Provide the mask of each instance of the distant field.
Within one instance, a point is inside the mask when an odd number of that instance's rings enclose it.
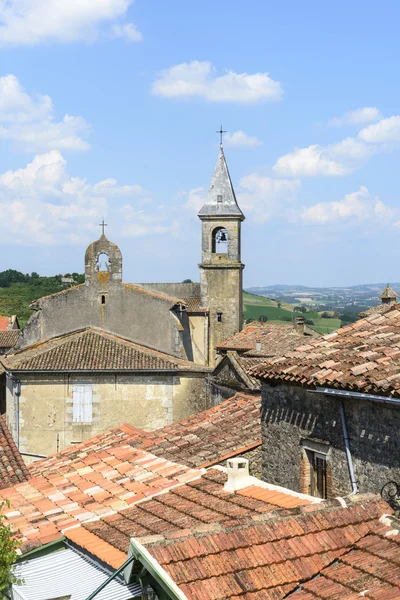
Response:
[[[296,305],[282,302],[279,309],[277,301],[261,296],[245,292],[243,293],[244,315],[244,319],[259,320],[260,316],[266,316],[270,322],[289,322],[285,317],[293,319],[293,307]],[[329,333],[339,328],[342,325],[340,319],[332,318],[331,319],[321,318],[319,313],[312,311],[305,314],[305,318],[313,320],[314,325],[311,326],[321,333]],[[298,315],[302,313],[295,313]]]

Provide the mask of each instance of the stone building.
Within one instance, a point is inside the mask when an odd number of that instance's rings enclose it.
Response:
[[[35,311],[21,333],[16,352],[2,360],[5,371],[7,423],[24,452],[44,454],[60,450],[70,443],[82,440],[124,420],[149,431],[207,408],[213,403],[208,380],[217,355],[216,344],[240,331],[242,324],[242,275],[240,227],[244,217],[237,202],[221,145],[207,200],[198,215],[202,223],[202,260],[200,265],[200,283],[173,283],[135,284],[123,282],[122,269],[123,265],[121,249],[104,235],[104,223],[101,237],[89,245],[85,254],[85,282],[38,300],[30,306]],[[74,416],[74,405],[81,403],[81,412],[86,410],[86,401],[90,404],[90,422]],[[111,346],[108,362],[104,363],[98,349]],[[145,359],[136,360],[137,353]],[[70,361],[76,351],[76,361]]]
[[[400,438],[398,434],[400,426],[400,305],[396,304],[383,314],[374,314],[252,369],[249,373],[262,381],[263,478],[272,483],[321,497],[344,495],[357,491],[378,493],[388,481],[400,482]]]
[[[393,305],[397,303],[398,294],[387,284],[387,285],[383,292],[379,296],[381,303],[376,306],[372,307],[365,311],[359,314],[360,318],[364,318],[375,313],[379,313],[382,314],[389,310]]]
[[[16,315],[8,317],[9,316],[0,316],[0,355],[4,355],[8,352],[18,343],[20,332],[19,324]]]

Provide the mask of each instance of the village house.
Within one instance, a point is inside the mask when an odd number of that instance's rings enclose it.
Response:
[[[30,465],[28,480],[1,491],[0,498],[9,498],[11,505],[6,514],[15,534],[23,542],[15,573],[25,581],[13,585],[14,598],[34,600],[39,580],[46,597],[62,598],[70,596],[85,599],[97,591],[101,600],[121,600],[151,598],[159,600],[221,600],[247,597],[266,600],[325,598],[347,599],[368,589],[370,598],[398,598],[400,587],[393,568],[400,563],[399,525],[386,502],[374,495],[355,496],[327,501],[263,482],[250,475],[238,434],[230,433],[241,411],[247,418],[244,430],[259,435],[259,421],[254,412],[254,398],[233,398],[234,411],[230,411],[228,401],[223,409],[217,407],[160,431],[147,434],[126,424]],[[155,449],[178,456],[181,443],[188,461],[198,465],[204,458],[212,459],[194,468],[154,453]],[[217,466],[223,455],[230,455],[225,467]],[[147,435],[151,436],[150,451],[144,449]],[[201,447],[209,452],[208,457],[199,457]],[[190,443],[193,438],[196,443],[192,452]]]
[[[18,316],[14,315],[9,317],[5,316],[0,316],[0,356],[5,354],[9,352],[18,342],[20,333],[20,329],[17,317]]]
[[[400,440],[398,433],[400,422],[400,306],[394,303],[385,313],[373,312],[365,318],[254,368],[250,372],[252,377],[258,377],[262,384],[263,479],[275,484],[323,498],[359,492],[378,493],[390,481],[400,482]]]
[[[249,374],[250,368],[260,365],[268,358],[279,356],[285,352],[293,349],[311,339],[321,337],[319,333],[305,324],[304,317],[295,317],[292,324],[284,323],[263,323],[254,321],[246,324],[242,330],[234,336],[225,340],[217,346],[218,353],[221,357],[212,375],[212,392],[215,403],[229,397],[238,390],[259,394],[261,389],[260,381]]]
[[[144,430],[155,429],[205,409],[214,404],[208,380],[217,360],[217,345],[242,329],[242,302],[241,223],[245,218],[237,203],[222,145],[207,198],[198,215],[202,223],[202,257],[200,267],[200,283],[127,284],[122,279],[122,254],[118,246],[106,238],[102,222],[102,235],[87,248],[85,255],[85,282],[36,301],[30,307],[35,311],[21,333],[17,347],[0,361],[4,374],[0,385],[9,428],[20,450],[26,453],[47,455],[94,435],[125,420]]]

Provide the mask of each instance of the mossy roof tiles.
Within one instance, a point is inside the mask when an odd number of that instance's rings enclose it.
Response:
[[[394,536],[389,555],[385,544],[390,528],[382,525],[378,519],[389,509],[380,498],[367,496],[351,499],[348,507],[344,508],[337,501],[333,501],[256,514],[214,524],[214,530],[185,529],[178,538],[167,535],[138,539],[169,575],[189,600],[259,599],[272,600],[287,598],[308,600],[319,586],[321,594],[316,598],[337,598],[329,592],[336,575],[327,580],[325,589],[321,589],[317,575],[327,573],[337,564],[349,565],[358,570],[358,577],[368,574],[377,590],[383,583],[392,593],[395,588],[400,598],[400,578],[397,572],[400,559],[400,547]],[[339,598],[350,598],[355,590],[342,575],[339,591],[344,593]],[[370,537],[381,538],[377,546],[370,542],[371,556],[361,556]],[[306,587],[311,585],[310,596],[301,596]],[[375,573],[373,556],[376,548],[375,560],[376,568]],[[373,594],[367,597],[387,598]],[[358,591],[363,591],[359,582]]]
[[[326,385],[331,387],[353,391],[400,397],[400,305],[396,305],[383,314],[376,313],[303,346],[299,347],[292,351],[266,361],[261,365],[250,369],[250,374],[266,381],[280,381],[312,387]]]
[[[5,367],[13,371],[103,371],[141,371],[209,371],[207,367],[137,344],[131,341],[97,328],[89,327],[48,340],[18,351],[2,361]]]

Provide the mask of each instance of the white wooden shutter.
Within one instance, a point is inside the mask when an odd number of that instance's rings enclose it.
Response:
[[[92,386],[88,385],[73,385],[72,389],[73,395],[73,422],[78,423],[92,423]]]

